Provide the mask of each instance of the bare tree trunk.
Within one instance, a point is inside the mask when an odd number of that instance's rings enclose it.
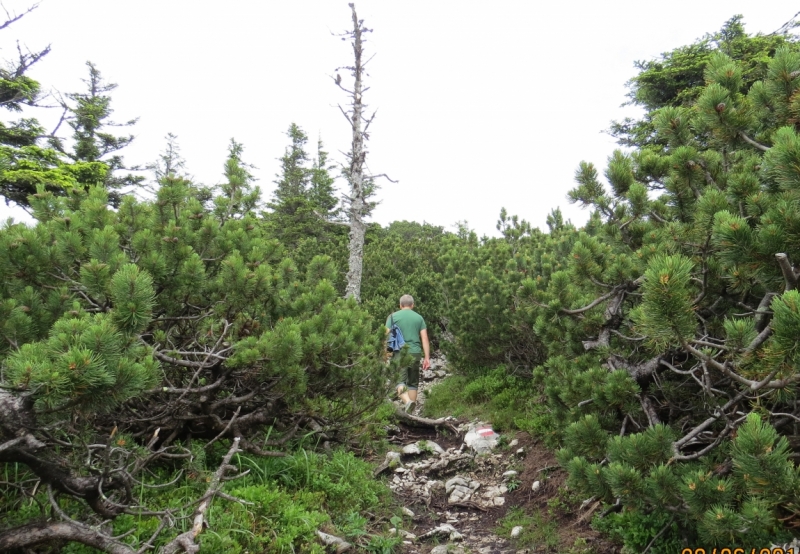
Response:
[[[352,99],[351,111],[343,112],[350,122],[352,131],[352,145],[349,157],[350,165],[346,172],[350,186],[349,209],[350,240],[349,245],[349,260],[345,298],[353,298],[360,303],[364,245],[366,225],[363,219],[370,209],[366,200],[364,169],[366,154],[365,146],[366,130],[371,120],[364,120],[363,113],[365,107],[362,100],[364,67],[362,62],[363,46],[362,42],[363,22],[358,19],[354,4],[349,3],[352,13],[353,29],[351,33],[355,64],[349,68],[354,78],[353,90],[349,91]],[[337,85],[341,80],[337,75]]]

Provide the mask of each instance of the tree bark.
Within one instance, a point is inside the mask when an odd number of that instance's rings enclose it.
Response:
[[[364,147],[365,133],[362,128],[364,108],[362,98],[363,93],[362,28],[353,3],[349,3],[353,22],[352,41],[355,63],[351,69],[354,77],[354,86],[351,92],[352,100],[352,109],[349,115],[352,132],[352,145],[350,155],[350,165],[347,171],[347,175],[350,186],[349,224],[350,222],[348,272],[345,298],[353,298],[360,303],[360,298],[363,264],[363,254],[366,226],[364,220],[367,210],[364,186],[364,167],[366,152]]]
[[[7,552],[31,547],[40,544],[55,541],[62,541],[77,542],[97,549],[108,554],[136,554],[136,551],[126,545],[101,534],[90,527],[68,522],[41,522],[10,529],[0,534],[0,552]]]

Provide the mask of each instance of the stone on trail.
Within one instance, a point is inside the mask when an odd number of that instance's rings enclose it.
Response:
[[[508,480],[518,475],[518,472],[514,470],[510,470],[503,473],[502,476],[504,480]]]
[[[540,489],[541,484],[540,481],[536,480],[538,481],[534,481],[532,485],[532,489],[535,493],[536,492]]]
[[[406,507],[403,507],[401,511],[405,515],[412,518],[415,517],[415,513],[413,511]]]
[[[335,548],[335,552],[339,553],[348,551],[352,549],[353,545],[338,537],[325,533],[321,531],[317,530],[317,535],[325,545],[329,546],[333,546]]]
[[[420,539],[424,539],[439,536],[448,536],[451,541],[463,540],[463,535],[456,530],[452,525],[445,523],[419,536]]]
[[[465,550],[461,547],[457,547],[447,544],[435,546],[430,552],[430,554],[464,554]]]
[[[465,479],[461,477],[457,476],[448,480],[445,484],[445,489],[448,494],[457,486],[461,486],[466,488],[469,487],[469,482]]]
[[[510,534],[511,538],[517,538],[521,535],[523,528],[522,526],[517,526],[513,527]]]
[[[414,542],[417,538],[416,535],[408,531],[402,529],[390,528],[389,533],[393,535],[400,535],[403,539]]]
[[[470,426],[464,438],[464,443],[478,454],[490,453],[497,445],[500,435],[496,433],[489,424],[474,424]]]
[[[432,441],[420,441],[403,446],[402,450],[402,454],[412,455],[416,455],[424,453],[434,453],[438,455],[445,453],[445,450],[438,444]]]

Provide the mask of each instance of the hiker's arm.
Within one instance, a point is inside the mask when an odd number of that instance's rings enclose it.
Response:
[[[420,330],[420,337],[423,350],[424,354],[423,366],[422,367],[424,371],[430,368],[430,348],[428,336],[427,329]]]

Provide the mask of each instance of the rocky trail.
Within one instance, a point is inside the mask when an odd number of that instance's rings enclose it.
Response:
[[[413,419],[397,427],[391,439],[401,450],[389,452],[384,463],[376,469],[376,474],[385,474],[390,488],[404,507],[405,516],[401,527],[393,531],[403,536],[403,552],[409,554],[482,553],[526,553],[541,552],[585,554],[603,554],[615,552],[615,548],[590,527],[591,518],[598,504],[576,505],[565,498],[564,485],[567,474],[557,463],[552,452],[525,433],[506,436],[497,434],[488,423],[460,421],[447,417],[447,425],[434,428],[413,426]],[[443,370],[424,372],[415,416],[424,413],[425,391],[448,376]]]

